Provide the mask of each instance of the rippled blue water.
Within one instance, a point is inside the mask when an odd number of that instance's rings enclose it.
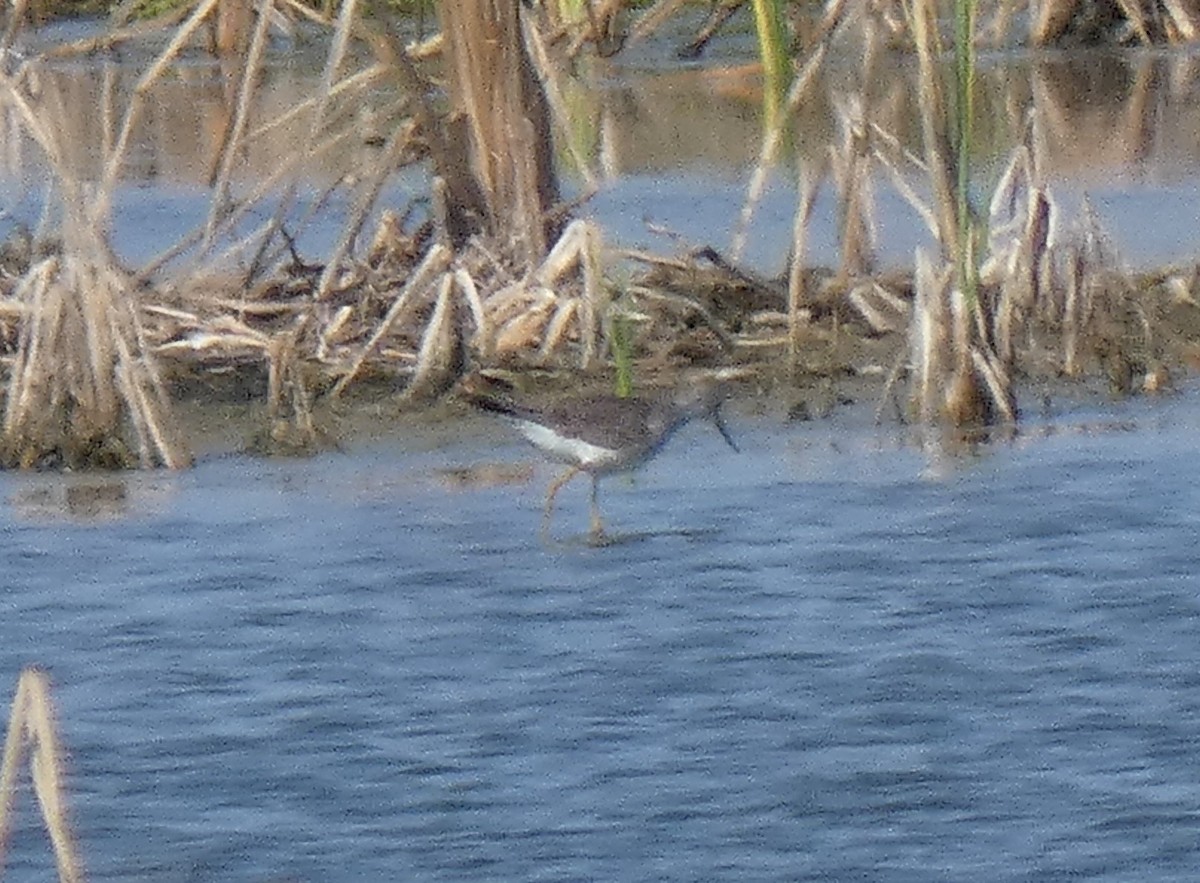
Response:
[[[745,452],[733,456],[710,428],[690,428],[633,480],[608,480],[602,502],[611,528],[628,541],[602,548],[540,545],[536,533],[548,468],[527,485],[448,490],[437,470],[528,457],[503,428],[472,429],[440,449],[404,438],[300,463],[215,456],[184,475],[132,478],[124,517],[86,521],[47,515],[35,502],[62,490],[63,478],[3,476],[3,615],[0,619],[0,681],[10,691],[23,664],[42,663],[53,677],[70,765],[74,818],[92,879],[155,881],[574,880],[1193,881],[1200,870],[1200,483],[1200,397],[1194,391],[1168,401],[1061,415],[1040,430],[969,460],[939,464],[852,421],[788,425],[744,417],[733,422]],[[30,794],[23,794],[6,881],[47,880],[50,859]],[[555,531],[570,535],[586,528],[586,483],[565,489]]]

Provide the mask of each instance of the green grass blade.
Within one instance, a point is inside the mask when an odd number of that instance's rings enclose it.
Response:
[[[790,83],[791,67],[787,52],[787,36],[784,24],[784,0],[753,0],[753,5],[760,58],[764,73],[764,123],[769,128],[776,124],[784,96]]]

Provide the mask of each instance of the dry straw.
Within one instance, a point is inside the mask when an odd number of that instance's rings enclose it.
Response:
[[[22,314],[17,351],[8,382],[1,459],[5,465],[121,468],[133,465],[181,467],[190,461],[184,446],[172,437],[169,403],[139,317],[137,292],[114,258],[108,242],[112,196],[141,103],[135,98],[125,115],[115,147],[106,155],[100,184],[86,184],[70,163],[69,107],[55,91],[36,87],[36,62],[28,62],[11,75],[0,73],[0,104],[8,108],[42,150],[53,173],[63,216],[61,252],[34,263],[19,281],[13,296]],[[139,84],[139,88],[165,67],[166,53]]]
[[[9,718],[0,777],[0,873],[7,849],[17,788],[17,778],[23,762],[27,758],[33,786],[54,853],[60,881],[70,883],[84,880],[74,837],[68,824],[63,771],[63,756],[47,674],[39,670],[28,667],[21,673]]]
[[[24,468],[45,464],[47,457],[62,462],[58,465],[120,468],[134,463],[177,468],[187,464],[187,454],[170,436],[169,402],[152,360],[147,356],[132,294],[122,276],[110,265],[73,254],[50,257],[33,266],[21,280],[16,293],[25,310],[16,358],[11,370],[4,419],[4,448],[7,461]],[[132,451],[120,442],[127,421],[133,441]]]

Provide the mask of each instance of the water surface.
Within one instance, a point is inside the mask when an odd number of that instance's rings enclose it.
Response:
[[[1030,144],[1040,177],[1062,209],[1055,217],[1059,239],[1074,229],[1085,195],[1126,260],[1141,266],[1191,262],[1200,248],[1198,217],[1200,76],[1190,50],[1157,51],[986,52],[979,64],[974,167],[977,204],[985,207],[1015,145]],[[560,169],[568,196],[597,187],[598,198],[580,211],[599,220],[611,243],[672,252],[692,244],[729,250],[763,146],[762,87],[748,13],[729,26],[698,61],[679,61],[673,53],[699,28],[701,15],[678,17],[663,31],[610,59],[584,59],[561,77],[565,122],[555,132]],[[340,238],[380,160],[382,143],[407,119],[401,80],[383,72],[364,91],[332,104],[318,139],[311,110],[296,112],[319,89],[329,35],[317,27],[298,26],[288,34],[274,33],[254,104],[249,137],[231,167],[233,197],[244,196],[295,159],[295,174],[278,184],[298,188],[286,224],[305,260],[322,262]],[[792,119],[792,130],[762,202],[754,211],[742,263],[772,273],[784,268],[792,239],[796,168],[814,169],[824,185],[811,218],[806,254],[816,264],[837,263],[842,209],[829,173],[830,157],[847,155],[844,119],[865,121],[915,154],[922,155],[915,58],[902,52],[865,53],[849,38],[833,52]],[[204,225],[211,210],[209,184],[234,110],[231,72],[196,46],[145,92],[114,201],[113,238],[119,256],[141,265]],[[125,44],[120,52],[54,60],[38,69],[30,107],[60,146],[62,170],[82,181],[98,181],[135,88],[166,35]],[[53,184],[45,159],[16,116],[0,117],[0,239],[18,222],[36,227]],[[915,249],[933,238],[881,164],[875,163],[864,193],[881,262],[911,266]],[[424,210],[428,189],[426,167],[405,167],[384,187],[377,208]],[[24,32],[19,47],[25,56],[103,31],[103,23],[85,20]],[[269,193],[209,256],[266,222],[278,209],[278,193]],[[355,43],[347,68],[362,69],[372,62],[367,49]],[[909,167],[906,181],[920,193],[929,189],[923,174]],[[298,155],[338,133],[332,147]],[[663,227],[683,238],[663,237]]]
[[[550,468],[536,465],[531,482],[488,487],[453,484],[441,470],[536,462],[502,426],[471,421],[449,433],[404,432],[309,461],[268,461],[214,454],[185,474],[132,476],[114,516],[54,505],[73,478],[1,475],[4,591],[0,631],[0,682],[11,688],[22,665],[43,664],[55,682],[77,829],[92,879],[153,881],[570,880],[1195,880],[1200,829],[1198,533],[1200,522],[1195,443],[1200,427],[1200,394],[1191,389],[1175,399],[1099,407],[1065,404],[1014,443],[936,462],[852,410],[830,421],[787,425],[742,411],[732,422],[744,453],[733,455],[709,426],[690,427],[636,478],[606,481],[602,505],[618,544],[594,549],[578,540],[587,523],[586,482],[563,490],[552,547],[535,536]],[[23,792],[6,881],[44,880],[53,872],[30,794]]]

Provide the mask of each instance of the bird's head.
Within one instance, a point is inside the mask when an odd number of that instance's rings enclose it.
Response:
[[[673,403],[677,417],[680,423],[699,418],[711,420],[727,444],[735,451],[739,450],[722,417],[721,406],[728,396],[728,382],[741,375],[737,371],[727,369],[723,371],[715,371],[693,376],[676,392]]]

